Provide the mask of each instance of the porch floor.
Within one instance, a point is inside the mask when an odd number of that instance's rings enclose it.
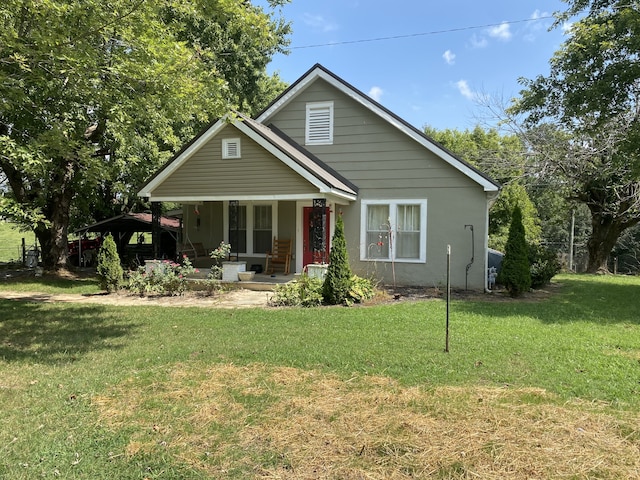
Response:
[[[275,286],[279,284],[283,284],[291,281],[295,279],[297,275],[293,274],[285,275],[282,272],[274,274],[255,274],[252,281],[221,282],[222,284],[231,288],[239,288],[256,291],[270,291],[274,290]],[[201,280],[206,279],[210,272],[210,269],[204,268],[199,268],[197,273],[189,275],[188,280]]]

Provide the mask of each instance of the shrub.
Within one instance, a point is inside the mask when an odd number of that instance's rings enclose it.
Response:
[[[505,253],[500,272],[498,277],[498,281],[505,286],[511,296],[516,297],[529,290],[531,286],[531,278],[528,247],[525,237],[525,231],[522,222],[522,214],[520,209],[517,205],[513,211],[511,224],[509,229],[509,233],[505,249]]]
[[[322,292],[323,288],[323,282],[318,278],[305,275],[301,275],[298,280],[276,285],[273,296],[269,300],[269,304],[273,306],[293,306],[312,307],[321,305],[323,298]]]
[[[529,245],[529,261],[531,265],[530,274],[531,272],[531,288],[540,288],[550,283],[551,279],[561,271],[561,265],[555,252],[538,245]]]
[[[219,246],[210,253],[210,257],[216,261],[212,266],[208,278],[210,280],[222,280],[222,261],[227,258],[230,253],[231,249],[231,245],[222,241]]]
[[[187,256],[184,256],[181,264],[171,261],[165,260],[152,265],[148,271],[146,267],[140,267],[136,270],[129,273],[127,288],[131,293],[135,293],[141,295],[152,293],[175,296],[181,295],[186,291],[187,285],[187,276],[197,271],[192,265]]]
[[[346,303],[361,303],[374,297],[376,292],[375,288],[371,280],[354,275],[351,279],[351,285],[348,298]]]
[[[344,227],[342,218],[339,214],[337,219],[329,257],[329,263],[322,290],[324,301],[328,304],[336,305],[345,303],[349,297],[349,292],[351,288],[351,280],[352,276],[349,264],[348,255],[344,233]]]
[[[105,238],[98,252],[98,258],[97,273],[100,279],[101,287],[111,293],[118,290],[123,281],[123,271],[118,253],[117,248],[112,236],[109,233]]]

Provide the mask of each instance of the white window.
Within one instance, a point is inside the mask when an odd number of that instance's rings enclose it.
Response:
[[[306,108],[305,141],[307,145],[333,144],[333,102],[322,102],[320,103],[307,103]]]
[[[222,158],[227,159],[241,158],[240,138],[231,138],[227,139],[222,139]]]
[[[243,255],[264,254],[272,248],[273,237],[278,235],[273,226],[277,224],[277,209],[275,203],[256,203],[244,202],[236,207],[226,204],[224,215],[225,231],[227,235],[227,240],[231,245],[232,254],[238,252]],[[237,207],[237,213],[233,212]]]
[[[422,263],[426,261],[426,214],[427,204],[426,200],[380,200],[370,201],[364,200],[362,204],[361,219],[361,260],[374,260]]]

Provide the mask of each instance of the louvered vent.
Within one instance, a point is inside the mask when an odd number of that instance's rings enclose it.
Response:
[[[325,102],[321,103],[307,104],[306,113],[306,144],[333,144],[333,102]]]
[[[224,159],[241,158],[240,145],[240,138],[235,138],[233,139],[223,139],[222,144],[222,155]]]

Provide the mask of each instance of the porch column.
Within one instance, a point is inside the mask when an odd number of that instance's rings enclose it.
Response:
[[[161,214],[161,202],[151,202],[152,226],[152,239],[153,259],[159,259],[160,246],[161,230],[160,226]]]
[[[326,239],[327,224],[326,219],[326,199],[322,198],[317,199],[313,199],[313,229],[311,241],[313,256],[313,261],[319,263],[327,263],[328,259],[326,254],[327,250]]]

